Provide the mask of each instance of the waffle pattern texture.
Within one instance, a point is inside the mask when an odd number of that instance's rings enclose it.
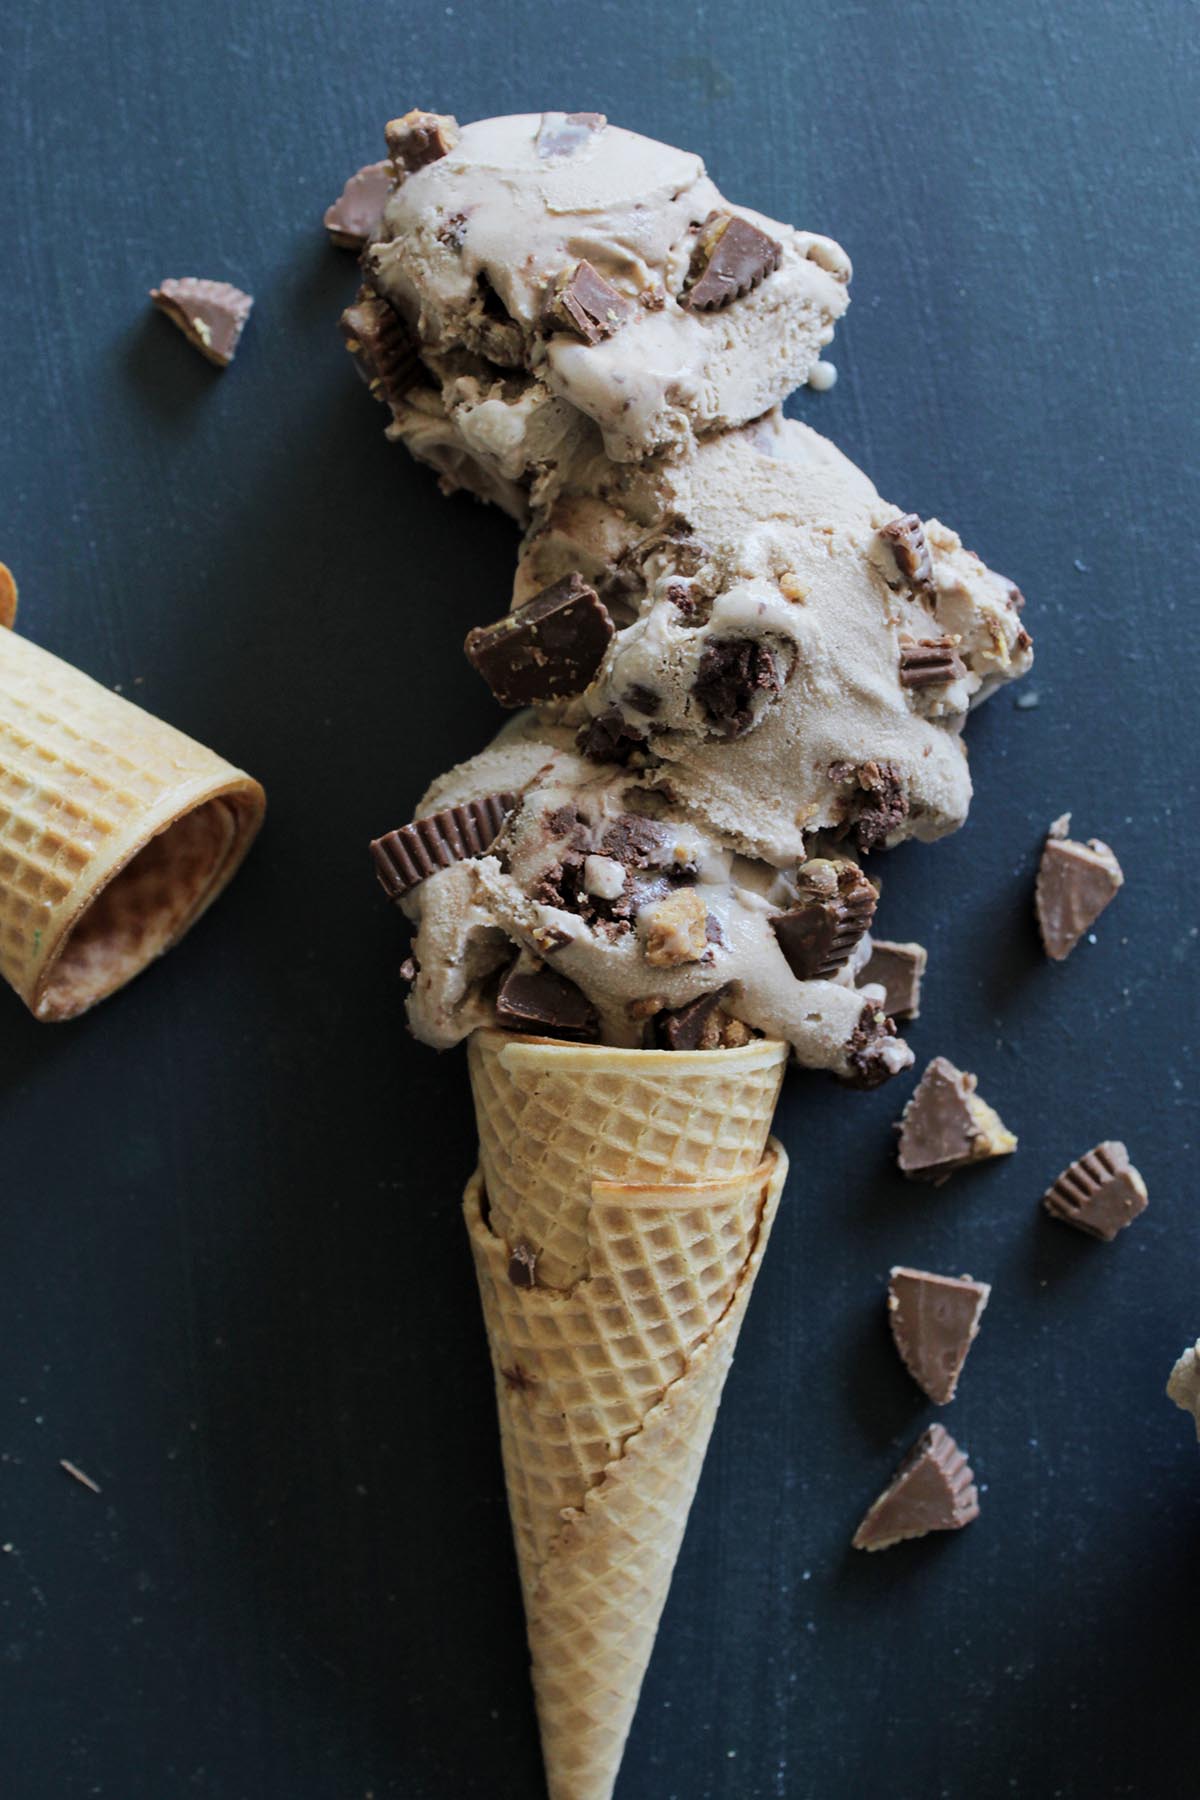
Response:
[[[266,800],[258,783],[207,749],[9,630],[0,630],[0,972],[40,1020],[72,1018],[121,986],[179,938],[222,890],[244,857],[262,821]]]
[[[592,1183],[596,1180],[674,1186],[752,1173],[761,1162],[786,1063],[786,1046],[762,1040],[733,1051],[675,1052],[567,1045],[480,1030],[469,1039],[469,1062],[480,1145],[480,1162],[495,1231],[512,1245],[526,1242],[538,1252],[538,1280],[543,1285],[568,1289],[586,1272]]]
[[[471,1055],[483,1159],[466,1192],[465,1209],[492,1355],[509,1501],[525,1601],[535,1694],[551,1800],[606,1800],[611,1795],[737,1337],[782,1191],[787,1157],[767,1135],[786,1051],[780,1044],[706,1053],[663,1053],[521,1043],[490,1032]],[[553,1221],[549,1168],[557,1170],[563,1207],[575,1214],[569,1238],[574,1274],[560,1286],[543,1284],[543,1243],[529,1231],[534,1216]],[[485,1174],[502,1143],[534,1172],[536,1211],[510,1185],[507,1214],[497,1207]],[[557,1121],[552,1162],[529,1140],[538,1085],[542,1109]],[[510,1279],[510,1255],[518,1241],[537,1253],[537,1283],[529,1288]],[[502,1111],[496,1095],[513,1091],[521,1123]],[[596,1172],[615,1165],[638,1168],[632,1181]],[[553,1110],[567,1100],[578,1103],[573,1119]]]

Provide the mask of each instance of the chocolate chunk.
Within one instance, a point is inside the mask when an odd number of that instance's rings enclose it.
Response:
[[[798,980],[829,979],[843,967],[872,921],[878,900],[877,891],[855,863],[816,858],[800,868],[796,876],[799,893],[797,904],[772,920],[773,929],[788,965]]]
[[[891,1268],[887,1302],[889,1324],[899,1354],[911,1376],[935,1404],[944,1405],[953,1399],[964,1362],[978,1331],[979,1320],[990,1296],[991,1287],[968,1276],[953,1278],[904,1267]]]
[[[867,1091],[881,1085],[906,1065],[897,1058],[897,1050],[906,1055],[904,1047],[892,1044],[897,1035],[894,1021],[869,1003],[863,1009],[846,1046],[846,1057],[850,1073],[844,1078],[848,1085]]]
[[[1010,1153],[1017,1147],[1017,1138],[1005,1128],[996,1112],[976,1095],[977,1077],[959,1070],[944,1057],[933,1058],[904,1109],[899,1125],[899,1168],[904,1175],[941,1185],[954,1171],[975,1162]]]
[[[625,765],[635,752],[645,747],[647,734],[633,726],[627,721],[619,706],[612,704],[580,727],[576,735],[576,745],[582,755],[593,761]]]
[[[520,960],[510,970],[501,984],[496,1003],[496,1022],[505,1029],[579,1041],[595,1041],[599,1036],[599,1021],[591,1002],[574,983],[545,966],[532,966]]]
[[[494,624],[471,630],[464,646],[469,661],[486,680],[500,705],[511,708],[577,695],[588,686],[601,663],[615,628],[606,607],[578,573],[569,574]]]
[[[346,309],[341,316],[341,328],[347,347],[355,358],[359,371],[375,398],[395,409],[421,378],[421,367],[416,346],[403,320],[390,304],[367,288],[362,288],[353,306]]]
[[[673,858],[670,833],[658,822],[638,814],[626,812],[620,815],[604,832],[600,847],[603,854],[621,863],[630,871],[654,868],[669,868],[681,874],[695,873],[692,865],[680,863]]]
[[[711,214],[694,251],[687,288],[680,300],[681,306],[700,311],[719,310],[756,288],[779,267],[782,259],[782,246],[746,220],[729,214]]]
[[[1138,1171],[1130,1164],[1125,1144],[1110,1140],[1100,1143],[1064,1171],[1044,1196],[1044,1207],[1053,1216],[1097,1238],[1110,1241],[1136,1218],[1149,1204],[1146,1186]]]
[[[536,140],[536,153],[541,158],[572,154],[589,141],[593,135],[604,129],[607,123],[606,116],[600,113],[582,112],[571,113],[549,112],[543,113]]]
[[[874,984],[884,986],[886,1012],[896,1018],[912,1019],[919,1016],[921,985],[927,962],[927,952],[921,944],[893,942],[872,938],[870,959],[857,976],[858,987]]]
[[[878,535],[893,557],[902,581],[921,594],[932,594],[935,588],[932,561],[922,522],[918,516],[910,513],[899,517],[881,528]]]
[[[508,1268],[508,1277],[513,1286],[532,1290],[538,1280],[536,1274],[537,1254],[529,1245],[519,1242],[512,1248]]]
[[[572,332],[589,345],[594,345],[612,335],[634,311],[633,305],[586,260],[582,260],[570,271],[564,271],[558,278],[545,307],[545,318],[548,328]]]
[[[1086,844],[1066,837],[1070,816],[1066,814],[1052,826],[1043,850],[1036,883],[1035,905],[1037,920],[1046,954],[1053,960],[1064,960],[1123,886],[1123,873],[1111,848],[1100,840],[1090,839]]]
[[[661,709],[662,697],[655,691],[641,684],[634,684],[626,691],[625,702],[647,718],[655,717]]]
[[[445,156],[459,140],[457,122],[452,116],[412,110],[401,118],[390,121],[385,128],[385,140],[398,174],[410,174]]]
[[[364,166],[347,181],[338,200],[325,210],[324,223],[333,244],[339,247],[358,250],[378,235],[386,202],[395,184],[394,169],[388,160]]]
[[[956,649],[959,639],[949,636],[942,636],[934,639],[900,640],[900,684],[907,689],[918,689],[939,685],[946,685],[966,675],[966,668]]]
[[[688,1051],[717,1048],[721,1039],[721,1020],[719,1012],[721,1001],[732,990],[729,983],[702,995],[680,1007],[663,1011],[654,1022],[654,1035],[659,1048],[675,1051]]]
[[[151,300],[214,365],[225,368],[232,361],[253,304],[252,296],[225,282],[189,277],[166,279],[149,293]]]
[[[757,714],[756,701],[777,695],[782,687],[776,656],[762,639],[709,638],[702,653],[693,689],[693,695],[716,734],[728,738],[740,736],[754,724]]]
[[[844,765],[835,765],[830,771],[832,779],[846,779],[849,774],[855,779],[859,792],[852,802],[850,823],[842,829],[854,837],[860,851],[866,853],[885,842],[904,820],[908,812],[908,801],[899,772],[892,763],[870,761],[853,770]]]
[[[462,860],[485,854],[516,803],[516,795],[503,791],[441,810],[397,829],[370,843],[379,881],[390,899],[397,900],[435,872]]]
[[[971,1468],[954,1440],[936,1423],[923,1434],[901,1465],[889,1486],[867,1512],[852,1540],[854,1548],[878,1552],[906,1539],[924,1536],[931,1531],[960,1529],[979,1516],[978,1493]]]

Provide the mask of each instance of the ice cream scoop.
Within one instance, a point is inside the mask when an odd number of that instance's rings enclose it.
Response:
[[[745,1041],[752,1031],[790,1044],[799,1062],[869,1087],[910,1064],[913,1056],[882,1014],[882,988],[855,989],[855,976],[870,953],[866,930],[875,891],[859,876],[871,907],[848,901],[837,871],[858,869],[850,852],[840,845],[790,871],[741,855],[729,842],[680,815],[651,776],[581,758],[567,734],[522,715],[485,751],[433,784],[416,809],[422,821],[508,793],[513,803],[499,832],[481,853],[466,854],[410,886],[402,903],[417,927],[408,1020],[418,1038],[444,1048],[504,1015],[506,973],[520,955],[524,972],[579,990],[592,1010],[590,1037],[623,1047],[673,1043],[679,1012],[710,996],[713,1008],[704,1019],[713,1046]],[[788,926],[799,916],[818,934],[825,922],[841,956],[821,979],[798,977]]]
[[[402,318],[451,416],[463,416],[464,435],[493,440],[486,452],[530,476],[547,439],[569,428],[574,417],[595,423],[609,458],[634,459],[755,418],[805,380],[846,307],[850,262],[837,243],[729,204],[705,173],[700,157],[608,124],[602,115],[546,113],[486,119],[462,128],[445,115],[410,114],[387,127],[398,184],[385,206],[380,234],[363,252],[367,288]],[[504,405],[519,388],[526,415],[516,436]]]

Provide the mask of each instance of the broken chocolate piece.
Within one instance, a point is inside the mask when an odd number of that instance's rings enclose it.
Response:
[[[1130,1163],[1125,1144],[1107,1139],[1070,1165],[1045,1193],[1043,1204],[1049,1214],[1095,1237],[1110,1242],[1148,1206],[1146,1183]]]
[[[977,1077],[959,1070],[943,1056],[932,1059],[906,1106],[899,1123],[899,1168],[907,1177],[942,1184],[953,1172],[972,1163],[1013,1152],[1018,1139],[1006,1129],[996,1112],[975,1094]]]
[[[537,1284],[536,1269],[537,1257],[535,1251],[527,1244],[519,1242],[512,1248],[508,1268],[509,1281],[516,1287],[531,1289]]]
[[[919,1016],[921,985],[927,962],[927,953],[924,947],[914,942],[901,943],[872,938],[870,959],[856,978],[860,987],[872,984],[884,986],[886,996],[886,1011],[895,1018],[915,1018]]]
[[[918,515],[910,513],[899,517],[881,528],[877,534],[893,557],[902,581],[922,594],[932,594],[935,588],[931,555],[922,522]]]
[[[385,127],[385,140],[398,175],[411,174],[446,155],[458,141],[458,122],[451,116],[413,110],[402,117],[391,121]]]
[[[898,1353],[914,1380],[935,1404],[944,1405],[953,1399],[964,1362],[978,1331],[980,1318],[990,1296],[991,1287],[968,1276],[953,1278],[905,1267],[891,1268],[887,1302],[889,1324]]]
[[[956,650],[959,639],[951,636],[942,636],[934,639],[900,640],[900,684],[907,689],[918,689],[938,685],[947,685],[966,675],[966,667]]]
[[[907,1539],[923,1536],[932,1531],[959,1529],[979,1516],[978,1493],[971,1468],[955,1442],[937,1423],[927,1430],[908,1454],[885,1491],[868,1510],[852,1540],[853,1548],[877,1552]]]
[[[846,1047],[846,1058],[851,1073],[844,1078],[848,1085],[865,1090],[873,1089],[888,1080],[911,1060],[911,1055],[903,1044],[892,1044],[897,1035],[894,1021],[873,1005],[867,1004],[863,1009]]]
[[[588,112],[565,113],[549,112],[543,114],[536,139],[536,153],[541,158],[572,154],[589,141],[592,136],[605,128],[607,121],[605,114]]]
[[[570,271],[564,271],[558,278],[546,304],[545,319],[550,328],[573,332],[589,345],[594,345],[612,335],[634,311],[633,305],[587,261],[583,259]]]
[[[576,745],[582,755],[593,761],[624,765],[634,753],[645,746],[648,734],[638,730],[627,721],[619,706],[612,704],[581,726],[576,735]]]
[[[690,1051],[715,1048],[720,1045],[722,1020],[719,1011],[721,1001],[730,991],[729,983],[687,1002],[681,1007],[661,1012],[655,1021],[655,1038],[660,1048],[675,1051]]]
[[[681,306],[698,311],[718,311],[756,288],[779,267],[782,259],[782,246],[748,221],[730,214],[712,214],[706,223],[695,248],[687,287],[680,299]]]
[[[353,304],[343,312],[340,323],[344,339],[372,396],[394,409],[421,379],[421,366],[416,345],[401,317],[387,302],[367,288],[362,288]]]
[[[378,235],[386,202],[395,184],[395,175],[391,162],[382,161],[365,166],[349,178],[337,200],[325,210],[324,224],[332,243],[338,247],[359,250]]]
[[[778,694],[783,684],[775,656],[765,642],[760,639],[709,638],[702,653],[692,693],[717,736],[731,738],[743,735],[755,722],[758,710],[755,703]]]
[[[545,966],[533,966],[519,960],[510,970],[501,984],[496,1001],[496,1022],[505,1029],[579,1041],[593,1041],[599,1037],[599,1020],[589,1000],[574,983]]]
[[[517,801],[514,793],[502,792],[464,802],[408,824],[373,841],[370,846],[379,880],[389,898],[396,901],[432,874],[459,861],[486,853]]]
[[[870,761],[855,769],[844,770],[844,765],[836,765],[830,772],[832,777],[844,779],[852,774],[860,792],[851,802],[852,819],[842,830],[852,835],[860,850],[866,853],[884,843],[903,821],[908,813],[908,801],[899,772],[892,763]]]
[[[796,878],[799,894],[797,904],[771,921],[785,959],[798,980],[829,980],[846,963],[873,919],[879,895],[855,863],[819,858],[802,865]]]
[[[499,621],[470,631],[464,645],[468,660],[486,680],[500,705],[513,708],[576,695],[588,686],[601,663],[615,627],[606,607],[579,573],[572,573],[546,588]]]
[[[227,367],[235,355],[241,335],[253,305],[253,297],[228,283],[190,277],[166,279],[149,293],[153,304],[169,318],[207,359],[218,367]]]
[[[1046,955],[1055,960],[1065,959],[1115,896],[1125,878],[1110,846],[1095,838],[1084,843],[1066,837],[1070,817],[1069,813],[1054,822],[1044,846],[1036,882],[1035,911]]]

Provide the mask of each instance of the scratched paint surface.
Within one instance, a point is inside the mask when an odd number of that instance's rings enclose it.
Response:
[[[898,1181],[888,1151],[908,1081],[868,1097],[793,1079],[779,1116],[794,1172],[730,1384],[629,1750],[618,1800],[1184,1796],[1200,1759],[1194,1652],[1200,1559],[1200,1453],[1161,1390],[1174,1355],[1200,1332],[1200,1225],[1194,1172],[1197,921],[1194,736],[1196,8],[1170,0],[737,6],[390,5],[50,0],[0,21],[1,552],[23,584],[23,629],[257,772],[272,795],[267,832],[234,889],[165,964],[78,1026],[40,1029],[0,995],[0,1782],[5,1798],[522,1800],[541,1791],[486,1364],[456,1200],[472,1147],[463,1067],[408,1043],[399,1025],[398,930],[367,873],[365,840],[402,820],[429,776],[482,743],[495,717],[459,649],[466,626],[502,609],[514,540],[504,521],[435,489],[388,446],[333,329],[354,265],[324,246],[320,212],[396,111],[587,108],[701,151],[731,196],[842,239],[857,265],[835,390],[798,404],[904,505],[945,518],[1026,590],[1039,659],[1021,705],[1002,695],[972,725],[976,813],[956,840],[885,862],[887,928],[930,946],[928,1001],[912,1042],[970,1068],[1022,1142],[1015,1158],[929,1194]],[[946,1424],[967,1447],[985,1492],[971,1531],[867,1560],[846,1549],[859,1514],[929,1415],[890,1351],[880,1294],[896,1260],[990,1279],[994,1299]],[[1128,885],[1089,942],[1061,969],[1042,963],[1027,904],[1041,829],[1065,809],[1118,849]],[[1151,1210],[1111,1249],[1041,1220],[1036,1197],[1072,1156],[1106,1135],[1125,1137],[1151,1187]],[[236,367],[217,375],[144,302],[162,275],[228,278],[259,296]]]

